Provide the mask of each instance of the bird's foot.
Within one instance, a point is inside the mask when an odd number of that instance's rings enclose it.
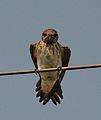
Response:
[[[62,66],[58,66],[57,69],[58,72],[61,72],[62,70]]]
[[[35,67],[34,72],[37,76],[38,71],[37,67],[36,69]]]

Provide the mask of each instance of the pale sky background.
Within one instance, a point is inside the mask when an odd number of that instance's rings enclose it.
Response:
[[[59,33],[60,37],[59,42],[63,45],[67,45],[71,48],[72,52],[70,63],[71,66],[76,65],[90,64],[101,63],[101,0],[0,0],[0,71],[26,70],[30,70],[34,69],[30,56],[29,51],[29,45],[33,42],[37,42],[40,38],[41,33],[44,29],[48,28],[52,28],[56,29]],[[101,68],[97,69],[81,70],[67,72],[62,83],[63,92],[64,98],[59,106],[55,106],[51,101],[44,106],[38,102],[38,100],[35,96],[35,85],[38,79],[38,76],[31,74],[26,75],[4,76],[0,77],[0,120],[65,120],[101,120]]]

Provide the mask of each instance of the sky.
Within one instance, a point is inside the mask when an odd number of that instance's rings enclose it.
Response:
[[[6,71],[25,70],[33,70],[34,66],[31,59],[29,51],[29,47],[32,42],[38,42],[41,36],[41,32],[45,29],[49,28],[53,28],[57,30],[59,34],[59,43],[65,46],[70,46],[72,53],[70,61],[69,66],[72,66],[88,64],[94,64],[101,63],[101,0],[0,0],[0,72]],[[51,101],[44,106],[38,102],[38,100],[35,96],[35,85],[38,79],[38,75],[32,74],[22,75],[4,76],[0,76],[0,120],[50,120],[54,119],[59,120],[63,119],[72,120],[101,120],[101,71],[100,67],[95,69],[67,71],[64,78],[62,82],[62,86],[64,98],[59,106],[55,106]]]

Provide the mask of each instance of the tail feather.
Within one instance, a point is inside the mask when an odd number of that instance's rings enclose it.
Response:
[[[60,98],[63,99],[62,91],[61,86],[59,81],[57,80],[54,86],[50,92],[48,94],[43,92],[41,89],[41,79],[37,82],[36,87],[36,93],[37,91],[36,97],[40,97],[39,102],[42,102],[43,100],[43,105],[44,105],[51,99],[54,104],[57,105],[58,102],[60,105]]]

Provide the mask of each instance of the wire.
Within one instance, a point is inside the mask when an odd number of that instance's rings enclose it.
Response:
[[[64,67],[56,68],[50,68],[39,70],[20,70],[16,71],[4,72],[0,72],[0,76],[11,75],[25,74],[33,73],[46,72],[56,71],[63,70],[76,70],[83,69],[96,68],[100,68],[101,66],[101,64],[91,64],[89,65],[74,66]]]

